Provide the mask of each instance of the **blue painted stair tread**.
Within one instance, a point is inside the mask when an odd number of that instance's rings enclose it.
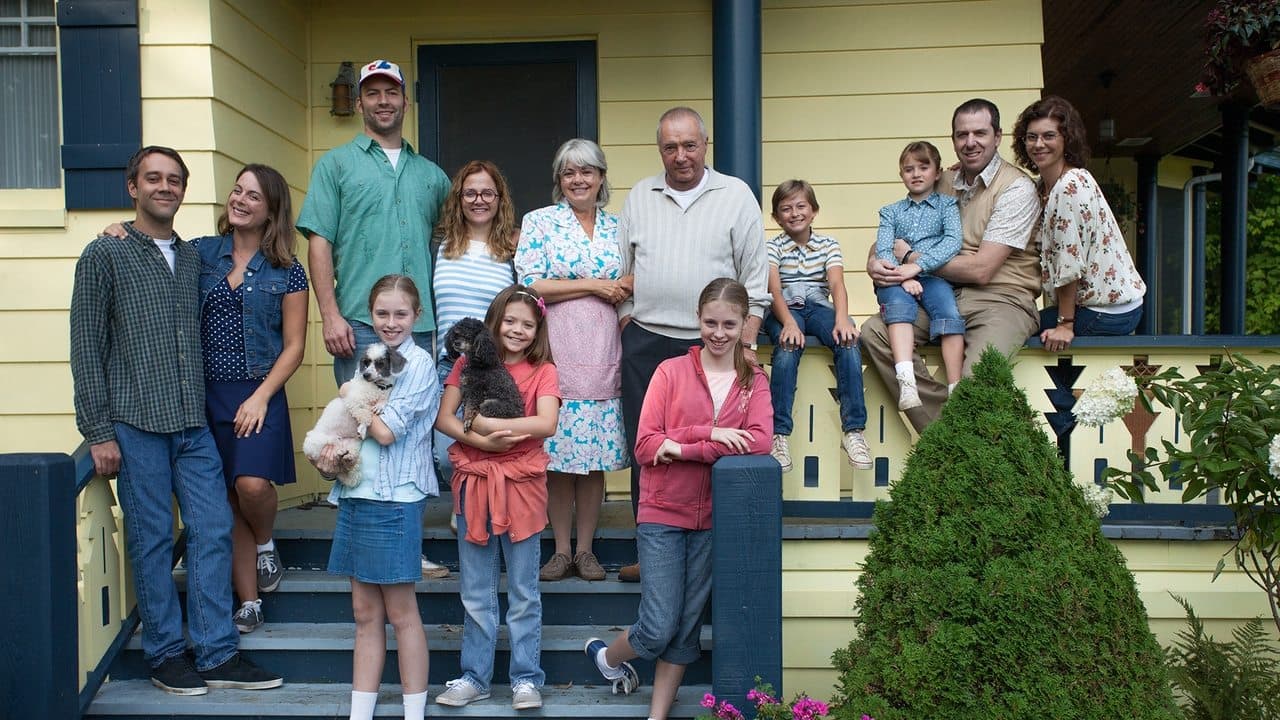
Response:
[[[158,691],[146,679],[106,682],[90,707],[87,717],[253,717],[264,716],[308,719],[347,717],[349,710],[350,685],[335,683],[288,683],[282,688],[266,691],[213,690],[207,695],[198,697],[176,697]],[[427,717],[463,717],[477,719],[527,717],[586,718],[647,718],[651,688],[646,685],[630,696],[614,696],[604,683],[593,686],[577,685],[561,687],[550,684],[543,688],[544,707],[539,711],[515,711],[510,708],[510,687],[494,685],[492,698],[460,708],[448,708],[429,701]],[[709,685],[682,686],[669,718],[694,718],[705,710],[698,704],[705,693],[712,692]],[[374,717],[403,717],[399,685],[382,684]],[[432,684],[428,690],[433,699],[444,687]]]

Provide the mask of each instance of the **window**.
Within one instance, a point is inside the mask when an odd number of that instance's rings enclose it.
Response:
[[[59,98],[54,0],[0,0],[0,189],[17,188],[57,188],[60,180],[58,102]]]

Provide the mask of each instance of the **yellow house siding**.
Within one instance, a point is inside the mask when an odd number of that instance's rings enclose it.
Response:
[[[783,681],[788,695],[803,691],[821,700],[829,699],[838,675],[831,667],[831,653],[852,640],[856,583],[869,546],[865,540],[786,540],[783,544]],[[1270,617],[1264,594],[1228,561],[1228,567],[1216,581],[1210,582],[1217,560],[1230,549],[1230,543],[1209,541],[1156,541],[1116,540],[1136,581],[1138,592],[1148,612],[1150,627],[1163,647],[1169,645],[1184,626],[1183,611],[1167,593],[1173,592],[1189,600],[1211,633],[1225,639],[1243,617]],[[1275,638],[1275,626],[1265,621],[1264,628]]]

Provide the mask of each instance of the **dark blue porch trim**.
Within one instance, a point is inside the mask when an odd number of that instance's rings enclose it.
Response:
[[[1158,157],[1145,155],[1136,158],[1137,167],[1136,190],[1138,208],[1136,248],[1139,272],[1147,284],[1143,315],[1136,330],[1139,335],[1151,335],[1159,326],[1157,321],[1159,264]]]
[[[1219,163],[1222,177],[1221,184],[1221,332],[1239,334],[1244,333],[1249,155],[1249,108],[1237,102],[1227,102],[1222,107],[1222,142]]]
[[[61,151],[66,209],[119,209],[133,206],[125,185],[125,169],[130,156],[140,147],[142,135],[140,79],[140,59],[137,0],[60,0],[57,4],[61,66],[63,143]]]
[[[66,454],[0,454],[0,541],[7,550],[4,589],[0,591],[0,615],[7,618],[4,651],[0,653],[0,718],[79,719],[77,622],[78,608],[74,462]]]
[[[1206,217],[1207,213],[1206,209],[1207,189],[1202,182],[1192,189],[1192,274],[1191,301],[1192,313],[1191,332],[1195,335],[1203,335],[1205,331],[1205,288],[1206,284],[1205,239],[1207,226]]]
[[[713,76],[713,139],[715,143],[714,165],[717,170],[742,179],[760,200],[762,194],[761,153],[762,132],[761,85],[761,8],[758,0],[712,0]]]
[[[730,701],[739,708],[751,707],[745,696],[754,685],[754,677],[760,676],[782,694],[782,501],[781,466],[767,456],[726,456],[712,467],[713,549],[712,607],[714,650],[712,659],[713,691],[718,699]]]

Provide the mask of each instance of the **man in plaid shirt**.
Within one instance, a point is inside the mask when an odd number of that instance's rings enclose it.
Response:
[[[254,665],[238,653],[238,634],[233,624],[230,577],[232,521],[220,459],[205,420],[199,289],[200,260],[194,248],[173,233],[173,220],[185,194],[189,172],[177,151],[152,145],[137,151],[127,167],[127,186],[136,208],[135,220],[125,224],[126,238],[100,236],[87,245],[76,267],[71,309],[71,355],[77,425],[89,445],[97,474],[116,476],[143,630],[141,640],[155,686],[177,695],[203,695],[211,687],[262,689],[281,686],[283,679]],[[172,496],[177,496],[187,534],[188,615],[194,655],[188,657],[172,567]]]

